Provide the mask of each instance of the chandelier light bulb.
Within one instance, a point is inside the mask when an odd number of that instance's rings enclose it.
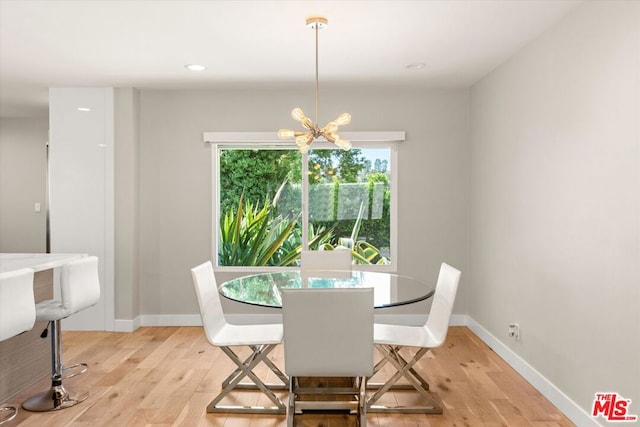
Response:
[[[334,142],[337,146],[345,151],[349,151],[351,147],[352,146],[350,141],[338,137]]]
[[[310,119],[305,117],[301,122],[302,125],[307,129],[312,131],[316,129],[316,127],[312,122]]]
[[[323,129],[322,132],[325,133],[332,133],[337,132],[338,128],[338,124],[334,121],[330,121],[332,122],[327,123]]]
[[[335,123],[339,126],[346,125],[350,123],[351,121],[351,115],[348,113],[343,113],[335,119]]]
[[[305,119],[307,118],[303,111],[299,108],[294,108],[291,113],[291,117],[295,120],[299,122],[301,122]]]
[[[280,129],[278,132],[278,137],[281,139],[291,139],[295,137],[295,133],[293,130],[287,129]]]
[[[302,149],[302,147],[308,147],[314,136],[310,133],[305,133],[301,135],[300,135],[295,138],[296,145]]]

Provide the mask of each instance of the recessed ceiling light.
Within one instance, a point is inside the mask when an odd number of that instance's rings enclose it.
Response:
[[[421,62],[413,62],[415,63],[410,63],[406,65],[405,66],[406,69],[411,70],[417,70],[425,68],[425,63]]]
[[[202,71],[206,70],[206,67],[204,65],[196,64],[188,64],[184,67],[191,71]]]
[[[78,107],[77,110],[83,112],[87,112],[91,111],[91,109],[87,107]]]

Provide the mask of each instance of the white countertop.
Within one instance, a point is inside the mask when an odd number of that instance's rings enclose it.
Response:
[[[32,268],[36,272],[58,267],[70,261],[86,256],[86,254],[58,254],[36,253],[0,253],[0,272],[5,272],[17,270],[23,268]]]

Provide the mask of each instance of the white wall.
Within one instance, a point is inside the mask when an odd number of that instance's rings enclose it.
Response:
[[[4,118],[0,120],[0,252],[46,252],[46,145],[48,138],[48,118]],[[40,212],[35,212],[35,203],[40,203],[41,208]]]
[[[614,391],[633,400],[632,412],[640,415],[640,115],[640,2],[590,1],[585,4],[471,89],[470,263],[469,280],[469,315],[504,343],[586,411],[590,410],[595,392]],[[519,322],[522,339],[518,343],[507,338],[507,323]]]
[[[248,88],[244,90],[194,91],[141,91],[140,224],[141,314],[146,315],[198,314],[189,268],[211,258],[211,147],[203,141],[203,131],[272,131],[295,124],[290,117],[290,110],[296,105],[313,112],[313,87],[300,89]],[[348,131],[405,130],[408,138],[399,148],[399,210],[400,214],[398,272],[435,281],[441,261],[446,261],[465,271],[467,266],[466,242],[467,236],[467,192],[468,90],[431,91],[401,88],[382,88],[377,87],[321,88],[320,120],[346,110],[354,116]],[[466,313],[465,285],[463,280],[455,313]]]

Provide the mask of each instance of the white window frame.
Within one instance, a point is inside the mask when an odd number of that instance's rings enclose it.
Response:
[[[239,272],[250,273],[267,271],[287,270],[293,267],[259,267],[237,266],[217,266],[218,254],[220,213],[218,207],[220,192],[218,180],[219,161],[217,153],[219,146],[228,146],[236,148],[254,148],[258,144],[275,148],[293,145],[293,142],[280,140],[275,132],[204,132],[203,141],[211,144],[212,172],[212,211],[215,217],[215,224],[212,225],[211,254],[215,271],[226,272]],[[398,191],[397,144],[405,140],[405,131],[378,131],[376,132],[341,132],[341,137],[352,142],[352,148],[374,148],[382,145],[390,148],[391,184],[391,222],[390,227],[391,263],[387,265],[358,265],[353,267],[359,270],[377,271],[395,273],[397,269],[398,238]],[[314,141],[312,148],[335,148],[335,146],[322,139]],[[302,209],[303,215],[307,215],[307,194],[303,191],[303,204]],[[303,248],[307,242],[307,225],[303,220]],[[308,166],[306,153],[303,157],[303,177]],[[303,189],[307,186],[303,182]]]

